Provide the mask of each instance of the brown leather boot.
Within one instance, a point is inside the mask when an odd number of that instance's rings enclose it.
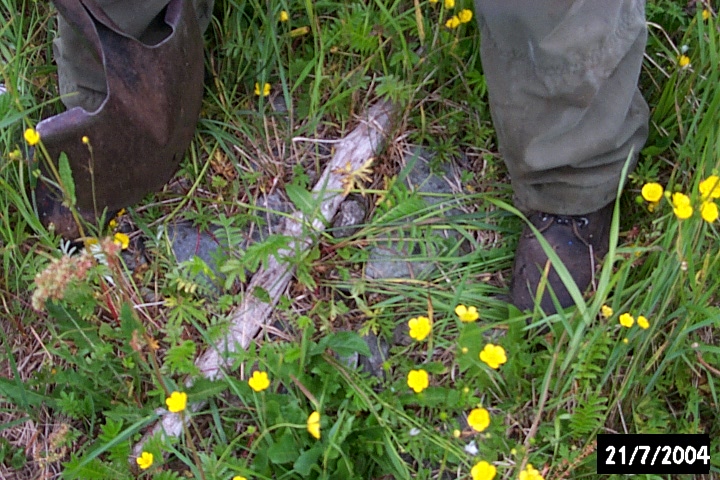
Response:
[[[579,216],[557,215],[538,212],[528,216],[531,222],[542,234],[571,274],[580,291],[585,291],[593,279],[595,267],[601,262],[609,247],[609,238],[613,207],[612,203],[597,211],[586,215]],[[548,259],[540,243],[527,225],[524,229],[517,247],[510,289],[512,303],[521,310],[533,309],[535,304],[535,296]],[[541,307],[546,314],[557,313],[549,291],[551,288],[559,301],[561,307],[565,308],[574,304],[573,300],[560,278],[555,269],[551,266],[549,270],[547,284],[540,303]]]

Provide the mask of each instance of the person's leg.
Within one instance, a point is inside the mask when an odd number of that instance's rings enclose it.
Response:
[[[68,109],[79,105],[88,111],[95,111],[107,96],[105,74],[102,65],[87,46],[86,42],[62,17],[58,15],[58,33],[53,42],[54,55],[58,69],[58,77],[61,99]],[[151,44],[161,40],[169,34],[159,15],[170,0],[95,0],[104,11],[126,34],[145,43]],[[205,30],[209,24],[214,0],[193,0],[201,32]]]
[[[647,136],[648,108],[637,87],[647,34],[644,13],[644,0],[549,0],[542,2],[523,0],[475,0],[476,11],[481,33],[481,56],[488,87],[491,111],[501,154],[510,172],[516,206],[531,217],[568,266],[581,289],[586,288],[591,278],[594,256],[607,251],[607,235],[610,218],[607,205],[615,198],[623,165],[632,151],[631,167]],[[513,302],[520,308],[532,308],[534,292],[547,259],[530,231],[526,229],[521,238],[514,270],[512,290]],[[566,306],[572,303],[556,274],[551,271],[550,284]],[[547,293],[541,302],[545,311],[554,310]]]

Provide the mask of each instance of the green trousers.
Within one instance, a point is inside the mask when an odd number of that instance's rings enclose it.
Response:
[[[632,164],[646,139],[649,113],[637,85],[647,35],[644,14],[645,0],[475,0],[476,15],[480,27],[482,63],[488,86],[490,106],[500,152],[510,172],[516,207],[527,212],[535,210],[558,214],[585,214],[596,210],[613,200],[616,194],[623,164],[633,151]],[[81,39],[60,19],[58,36],[54,44],[63,101],[68,107],[81,106],[91,111],[98,107],[106,95],[104,70],[87,52]],[[147,42],[163,36],[162,25],[156,18],[169,0],[97,0],[109,16],[128,34]],[[193,0],[202,30],[208,26],[213,0]]]
[[[63,103],[69,108],[79,106],[90,112],[96,110],[107,95],[104,69],[86,46],[84,41],[59,15],[58,22],[58,34],[53,43],[54,54],[58,69],[59,87]],[[170,0],[95,0],[110,18],[127,34],[145,43],[151,44],[156,43],[169,34],[167,27],[159,16]],[[191,0],[196,10],[201,31],[205,31],[209,24],[214,0]]]
[[[501,153],[510,173],[516,207],[526,212],[534,210],[555,214],[578,215],[598,210],[615,198],[624,162],[633,151],[632,166],[647,137],[649,110],[637,87],[647,34],[644,12],[645,0],[475,0],[476,13],[481,31],[481,59],[488,87],[490,107]]]

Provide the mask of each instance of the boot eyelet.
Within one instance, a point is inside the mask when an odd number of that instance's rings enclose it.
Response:
[[[581,228],[587,227],[589,224],[589,219],[586,217],[580,217],[575,219],[578,227]]]

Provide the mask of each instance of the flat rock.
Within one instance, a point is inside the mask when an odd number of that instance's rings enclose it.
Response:
[[[166,230],[166,234],[171,243],[172,249],[178,263],[186,262],[197,256],[211,269],[213,278],[201,272],[197,278],[206,285],[217,288],[224,278],[219,269],[222,257],[227,254],[225,248],[211,232],[203,231],[189,223],[184,222],[169,225]]]
[[[383,365],[389,354],[389,346],[385,340],[372,333],[369,333],[363,338],[371,351],[371,356],[369,357],[360,356],[359,360],[359,364],[362,369],[376,377],[383,379],[385,376],[385,370],[383,369]]]
[[[370,333],[362,338],[368,346],[371,354],[369,358],[354,352],[352,355],[339,357],[340,361],[347,367],[353,369],[359,368],[363,371],[381,379],[385,376],[383,365],[389,354],[389,346],[385,340],[372,333]]]
[[[256,201],[255,206],[259,208],[255,210],[255,214],[261,221],[260,225],[255,225],[251,233],[250,238],[254,241],[264,241],[268,236],[279,232],[285,221],[286,215],[294,210],[292,203],[284,198],[277,190],[269,194],[260,196]]]
[[[422,232],[423,238],[410,241],[383,241],[382,237],[378,239],[378,244],[371,249],[365,269],[366,277],[372,279],[395,278],[413,278],[425,276],[435,269],[431,262],[424,262],[416,259],[423,257],[431,257],[443,253],[445,239],[457,239],[457,231],[430,231],[426,229]],[[424,200],[429,206],[448,200],[439,195],[447,195],[455,193],[452,183],[448,180],[456,177],[451,164],[444,164],[440,166],[440,172],[434,173],[431,168],[431,162],[432,156],[417,146],[405,159],[405,163],[412,166],[405,179],[407,185],[412,191],[427,195],[423,195]],[[460,213],[456,208],[442,214],[444,216]],[[409,218],[408,223],[413,221]]]
[[[340,208],[333,220],[331,233],[336,238],[344,238],[352,236],[359,231],[367,213],[367,208],[366,203],[359,197],[350,195],[340,206]]]
[[[202,230],[188,222],[180,222],[166,227],[165,233],[170,241],[172,249],[178,263],[186,262],[197,256],[210,268],[212,275],[201,273],[197,276],[197,280],[208,286],[218,294],[225,278],[219,268],[224,258],[230,254],[226,239],[225,244],[213,233],[213,229]],[[231,248],[235,249],[246,249],[249,243],[264,241],[270,235],[279,231],[285,219],[284,213],[292,212],[292,204],[283,198],[280,193],[275,192],[268,195],[264,195],[258,198],[255,205],[259,208],[255,211],[259,221],[248,227],[243,241]]]

